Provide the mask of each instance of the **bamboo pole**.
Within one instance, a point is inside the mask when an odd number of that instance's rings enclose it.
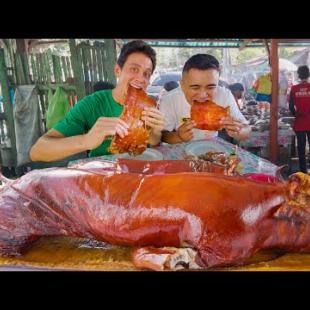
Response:
[[[116,82],[116,79],[114,73],[114,67],[116,63],[116,49],[115,40],[111,39],[105,39],[105,44],[107,55],[106,59],[106,63],[108,78],[108,82],[110,82],[114,84],[115,86]]]
[[[81,58],[77,50],[75,40],[73,39],[69,39],[69,43],[71,55],[71,60],[72,68],[74,75],[75,82],[76,88],[76,92],[79,100],[80,100],[87,95],[86,94],[83,76],[82,65]]]
[[[0,80],[3,98],[5,113],[6,122],[8,127],[8,135],[10,139],[11,143],[11,155],[12,161],[14,164],[14,166],[16,166],[16,162],[17,156],[16,147],[15,128],[14,126],[13,107],[10,97],[9,91],[8,80],[5,61],[4,51],[5,50],[0,48]]]
[[[269,144],[270,154],[270,160],[276,165],[278,161],[278,155],[279,151],[278,146],[278,85],[279,67],[278,44],[278,39],[271,39],[271,68],[272,90],[272,99],[270,115],[270,134],[269,138],[270,138]]]

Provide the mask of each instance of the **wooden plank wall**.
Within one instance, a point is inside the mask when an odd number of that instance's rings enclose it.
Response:
[[[47,50],[45,53],[19,54],[15,53],[15,75],[16,85],[35,84],[38,86],[39,100],[42,121],[43,123],[43,128],[45,128],[45,113],[48,107],[48,92],[49,88],[56,89],[57,86],[61,86],[67,91],[69,96],[75,97],[76,95],[73,74],[71,58],[70,56],[62,56],[52,55],[51,51]]]
[[[42,121],[45,121],[44,117],[48,104],[48,88],[50,87],[54,89],[58,86],[62,86],[67,91],[69,96],[80,99],[85,96],[92,93],[94,84],[99,81],[107,81],[115,85],[116,81],[113,70],[116,62],[116,52],[114,39],[106,39],[105,42],[95,42],[94,46],[87,42],[83,42],[78,45],[70,46],[71,56],[62,56],[52,55],[50,49],[43,53],[34,53],[30,54],[22,53],[13,55],[14,67],[14,80],[16,85],[35,84],[38,86],[40,107],[42,114]],[[81,81],[84,85],[77,82]]]
[[[48,92],[49,88],[56,89],[57,85],[63,87],[71,98],[73,98],[72,103],[77,99],[81,100],[84,96],[92,93],[94,84],[98,81],[107,81],[115,85],[116,81],[113,70],[116,62],[116,54],[115,41],[112,39],[105,39],[104,42],[98,41],[92,45],[88,42],[83,42],[76,46],[74,38],[69,40],[70,52],[71,56],[61,56],[53,55],[50,50],[40,53],[18,53],[14,52],[14,39],[7,40],[8,47],[3,57],[3,65],[6,71],[6,81],[3,81],[8,88],[10,83],[15,87],[19,85],[28,85],[33,84],[37,85],[39,94],[39,101],[42,123],[42,127],[45,128],[45,115],[48,105]],[[9,117],[3,112],[3,107],[0,107],[0,137],[0,148],[9,135],[8,130],[8,119],[12,118],[11,111]]]
[[[78,53],[82,63],[82,69],[84,82],[85,86],[85,90],[87,95],[93,92],[93,87],[96,82],[101,81],[106,81],[116,85],[116,80],[114,76],[114,66],[116,62],[116,58],[115,45],[114,40],[106,39],[105,42],[97,42],[93,45],[88,44],[90,43],[84,42],[80,43],[77,47],[77,53]]]

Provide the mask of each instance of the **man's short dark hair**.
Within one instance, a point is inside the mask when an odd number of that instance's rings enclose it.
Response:
[[[152,69],[152,73],[154,72],[156,65],[156,53],[154,49],[152,47],[142,40],[134,40],[125,44],[122,48],[120,54],[118,58],[117,63],[122,69],[129,55],[133,53],[143,53],[143,54],[151,59],[153,67]]]
[[[298,67],[297,74],[298,72],[298,77],[301,79],[308,79],[310,75],[309,71],[309,67],[306,65]]]
[[[104,81],[99,81],[95,83],[93,87],[94,92],[102,90],[112,89],[116,87],[112,84],[112,83]]]
[[[243,85],[240,83],[233,83],[235,84],[231,84],[229,87],[229,89],[232,91],[230,92],[240,91],[241,91],[241,92],[245,90]]]
[[[220,72],[220,67],[219,62],[215,57],[209,54],[196,54],[188,59],[185,63],[182,73],[188,72],[191,69],[197,69],[202,70],[215,69]]]

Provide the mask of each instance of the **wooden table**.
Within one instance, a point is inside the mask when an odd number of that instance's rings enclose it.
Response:
[[[51,270],[82,271],[138,271],[133,265],[131,260],[132,248],[111,246],[103,243],[82,239],[75,239],[66,237],[48,238],[44,237],[34,244],[23,256],[15,258],[8,258],[0,257],[0,270],[12,270],[21,271],[29,270],[33,271],[38,270],[44,271]],[[216,269],[210,271],[218,270],[225,271],[310,271],[310,254],[282,254],[270,251],[261,251],[248,261],[248,264],[244,266]]]

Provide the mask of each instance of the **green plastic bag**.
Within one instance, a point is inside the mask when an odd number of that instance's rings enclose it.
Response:
[[[50,87],[48,94],[48,108],[45,115],[46,121],[46,127],[49,129],[53,127],[57,122],[64,118],[65,114],[69,111],[70,107],[70,103],[68,95],[62,87],[57,87],[55,93],[53,94],[52,90]]]

